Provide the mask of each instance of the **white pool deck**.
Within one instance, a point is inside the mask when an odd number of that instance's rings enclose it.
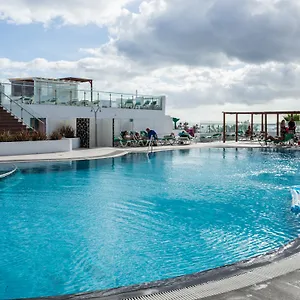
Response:
[[[149,147],[121,148],[112,148],[106,147],[104,148],[82,149],[75,150],[68,152],[53,153],[41,154],[19,155],[11,156],[0,156],[0,163],[11,162],[49,161],[72,160],[81,160],[98,159],[112,157],[116,157],[124,155],[128,153],[147,152]],[[224,143],[220,142],[212,142],[210,143],[194,143],[189,145],[185,145],[161,146],[153,147],[153,151],[159,151],[179,149],[208,148],[263,148],[259,143],[251,142],[228,142]]]

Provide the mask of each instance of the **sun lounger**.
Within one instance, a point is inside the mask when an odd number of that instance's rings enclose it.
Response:
[[[294,139],[295,138],[294,134],[288,133],[289,134],[285,134],[284,139],[282,140],[278,138],[279,139],[273,139],[275,140],[270,139],[266,139],[262,140],[259,141],[261,145],[265,145],[265,146],[269,145],[280,146],[293,146],[295,144]]]

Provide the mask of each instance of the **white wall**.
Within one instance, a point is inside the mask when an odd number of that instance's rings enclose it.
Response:
[[[71,139],[64,139],[60,140],[56,140],[38,141],[11,142],[0,142],[0,156],[15,155],[39,154],[44,153],[65,152],[72,151],[72,143]]]
[[[70,139],[72,143],[72,150],[80,148],[80,138],[74,138]]]
[[[157,132],[158,136],[162,136],[170,134],[172,131],[172,127],[173,127],[172,123],[172,119],[168,116],[164,116],[164,117],[156,119],[134,119],[132,124],[133,126],[133,131],[139,131],[144,130],[148,127],[151,129],[155,130]]]
[[[62,119],[87,118],[94,118],[95,114],[91,109],[91,107],[81,107],[61,105],[27,105],[23,104],[24,107],[30,109],[37,115],[42,118],[57,118],[58,116]],[[102,108],[102,110],[97,113],[97,118],[101,119],[116,118],[145,118],[149,117],[154,118],[158,118],[165,115],[163,110],[134,109],[107,108]]]
[[[172,130],[172,122],[171,118],[165,115],[163,110],[131,109],[107,108],[102,108],[102,111],[97,112],[97,119],[116,119],[128,120],[126,124],[122,124],[121,130],[145,130],[145,128],[150,127],[156,130],[160,134],[170,133]],[[82,107],[58,105],[23,105],[29,108],[42,118],[46,118],[46,132],[49,134],[62,124],[67,124],[76,127],[76,118],[90,118],[94,120],[95,114],[90,107]],[[134,119],[134,124],[129,123],[129,119]],[[92,141],[94,142],[94,137]]]
[[[95,124],[95,120],[94,118],[90,118],[90,148],[92,148],[97,147],[96,142],[96,136],[95,138],[96,131]],[[97,121],[98,123],[98,120]],[[98,138],[97,139],[98,141]]]
[[[76,119],[67,119],[69,120],[61,119],[47,118],[46,121],[46,134],[49,135],[54,131],[58,129],[63,126],[71,126],[75,131],[75,136],[76,134]]]
[[[113,145],[113,140],[112,119],[100,119],[98,125],[98,146],[101,147],[112,147]]]
[[[97,139],[98,143],[96,146],[95,133],[95,114],[90,107],[82,107],[59,105],[26,105],[22,104],[38,117],[42,118],[46,118],[46,134],[50,134],[59,127],[63,125],[71,125],[76,131],[76,118],[90,118],[90,147],[103,146],[110,146],[112,142],[112,130],[110,125],[113,119],[115,119],[115,135],[118,135],[120,131],[127,130],[139,131],[144,130],[148,127],[155,130],[159,136],[170,134],[172,132],[173,124],[171,117],[165,115],[164,110],[131,109],[109,108],[102,108],[102,110],[97,113]],[[129,121],[133,118],[133,122]]]

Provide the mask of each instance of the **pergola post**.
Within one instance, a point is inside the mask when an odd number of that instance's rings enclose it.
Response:
[[[226,114],[227,113],[223,112],[223,143],[227,142],[226,141],[226,117],[225,119]]]
[[[250,129],[251,130],[250,135],[251,133],[250,138],[252,141],[253,137],[253,113],[251,113]]]
[[[261,117],[261,132],[264,132],[264,115],[262,112]]]
[[[266,141],[268,136],[267,127],[267,113],[265,113],[265,125],[264,123],[265,129],[265,139]]]
[[[238,113],[236,113],[236,117],[235,132],[235,140],[237,143],[238,139]]]
[[[279,136],[279,114],[277,113],[276,117],[277,115],[277,122],[276,126],[277,132],[276,130],[276,135]]]

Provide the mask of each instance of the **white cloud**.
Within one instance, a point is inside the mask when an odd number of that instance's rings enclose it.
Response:
[[[59,19],[61,20],[63,24],[80,25],[84,25],[92,23],[99,25],[105,25],[114,22],[116,18],[122,14],[126,5],[137,0],[115,0],[111,1],[103,0],[10,0],[8,1],[0,0],[0,19],[9,21],[10,22],[18,24],[29,24],[34,22],[38,22],[43,24],[48,25],[53,21]]]
[[[86,57],[77,61],[47,61],[41,57],[29,62],[15,62],[6,58],[0,59],[0,66],[3,76],[23,76],[27,74],[31,76],[79,76],[94,78],[97,89],[133,93],[137,90],[145,94],[167,94],[168,112],[187,120],[220,120],[222,110],[245,110],[298,109],[300,70],[299,60],[300,46],[300,13],[298,1],[263,0],[204,0],[151,0],[142,2],[139,13],[133,13],[121,8],[130,1],[86,1],[72,0],[60,1],[16,0],[4,5],[0,3],[1,16],[19,23],[23,20],[47,23],[57,17],[62,18],[64,22],[74,24],[90,22],[100,24],[108,24],[111,35],[110,42],[95,49],[79,49]],[[25,10],[24,15],[11,12],[14,3],[19,3],[21,7],[31,2],[30,10]]]
[[[233,59],[237,59],[249,63],[262,63],[272,61],[288,62],[298,60],[300,56],[300,2],[296,0],[259,1],[255,0],[185,0],[151,0],[142,3],[139,15],[133,14],[122,17],[123,27],[119,26],[121,22],[117,23],[119,30],[115,29],[111,32],[116,35],[116,47],[124,54],[145,64],[151,64],[156,66],[160,64],[177,64],[219,66]]]

